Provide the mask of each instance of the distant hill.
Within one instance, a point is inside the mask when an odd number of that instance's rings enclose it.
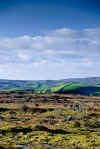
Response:
[[[0,91],[31,91],[37,93],[55,93],[72,94],[89,95],[94,95],[99,96],[100,94],[100,77],[94,77],[90,78],[74,78],[70,79],[56,80],[48,80],[30,81],[24,80],[26,81],[16,80],[0,80]]]

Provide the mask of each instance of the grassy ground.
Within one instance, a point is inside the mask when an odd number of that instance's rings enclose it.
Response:
[[[90,97],[78,96],[66,95],[44,94],[21,94],[16,93],[8,94],[1,94],[0,97],[0,149],[6,149],[4,148],[11,149],[87,149],[99,149],[100,147],[100,97]]]

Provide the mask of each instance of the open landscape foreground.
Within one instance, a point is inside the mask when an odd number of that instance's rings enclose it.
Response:
[[[100,149],[100,97],[96,97],[94,96],[90,97],[77,95],[50,94],[36,94],[21,92],[11,92],[13,93],[7,92],[0,92],[0,149],[87,149]]]

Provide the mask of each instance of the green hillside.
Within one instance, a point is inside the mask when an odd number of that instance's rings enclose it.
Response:
[[[68,85],[63,87],[59,90],[58,89],[57,93],[72,94],[87,95],[94,95],[99,96],[100,94],[100,85],[95,85],[81,84],[70,84],[72,85]]]
[[[72,79],[56,80],[47,80],[31,81],[11,80],[0,80],[0,91],[27,91],[37,93],[55,93],[72,94],[89,95],[93,95],[100,96],[100,78],[84,78],[80,79],[76,78],[77,79]]]

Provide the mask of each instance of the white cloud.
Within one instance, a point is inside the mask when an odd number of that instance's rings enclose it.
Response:
[[[22,52],[18,52],[18,54],[17,55],[20,60],[24,62],[27,62],[31,59],[31,55],[29,55],[26,53]]]
[[[27,35],[19,37],[13,38],[8,37],[0,38],[0,73],[1,71],[0,77],[3,78],[3,76],[7,78],[24,79],[53,79],[67,77],[74,77],[74,76],[78,77],[85,76],[96,75],[100,74],[99,68],[100,60],[99,61],[100,53],[100,28],[92,29],[74,30],[66,28],[61,28],[63,29],[57,29],[53,31],[50,31],[43,36],[29,36]]]
[[[42,61],[33,62],[32,66],[33,64],[33,67],[43,67],[41,66],[47,63],[47,60],[40,60]]]

